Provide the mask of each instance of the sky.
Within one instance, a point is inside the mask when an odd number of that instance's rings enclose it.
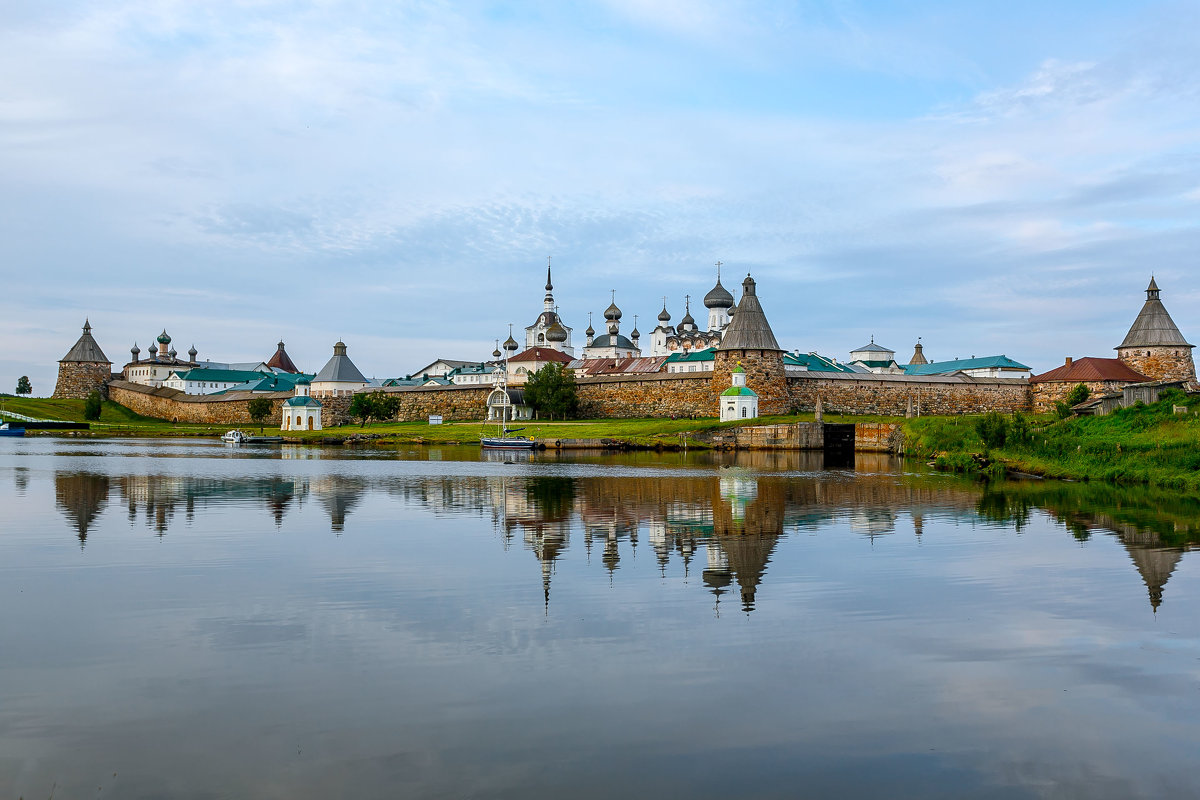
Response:
[[[1200,47],[1200,4],[1075,2],[783,2],[604,0],[575,3],[296,0],[63,2],[0,5],[0,392],[28,374],[38,395],[51,393],[58,363],[89,318],[98,341],[117,368],[165,328],[181,353],[194,344],[201,360],[267,360],[281,337],[302,370],[319,370],[339,337],[367,376],[407,375],[435,358],[486,359],[511,322],[519,333],[541,310],[547,257],[553,257],[556,302],[578,348],[591,311],[599,321],[614,289],[626,335],[636,321],[645,343],[664,301],[676,322],[690,294],[696,318],[721,260],[725,285],[737,296],[749,271],[781,347],[841,358],[873,337],[906,363],[919,336],[932,359],[1004,354],[1044,372],[1069,356],[1111,356],[1140,308],[1151,274],[1184,337],[1200,341]]]

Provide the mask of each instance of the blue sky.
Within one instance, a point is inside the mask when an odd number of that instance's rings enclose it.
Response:
[[[0,390],[28,373],[39,395],[52,391],[56,365],[88,316],[106,353],[119,365],[165,326],[181,352],[194,342],[203,360],[267,359],[281,336],[301,368],[319,369],[339,337],[367,375],[403,375],[436,357],[486,358],[511,321],[519,330],[539,313],[546,256],[554,256],[556,297],[580,344],[589,311],[601,312],[614,288],[628,328],[650,331],[664,295],[678,321],[686,294],[702,298],[721,259],[730,289],[750,270],[781,345],[841,357],[873,336],[907,358],[918,335],[935,359],[1004,353],[1044,371],[1070,355],[1110,355],[1138,311],[1151,273],[1185,337],[1199,339],[1200,53],[1194,44],[1200,9],[1195,3],[763,3],[614,0],[578,4],[299,2],[159,2],[18,4],[0,12],[0,272]]]

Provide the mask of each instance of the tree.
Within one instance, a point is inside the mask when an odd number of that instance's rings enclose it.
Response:
[[[90,421],[95,421],[100,419],[102,407],[102,399],[99,391],[93,390],[87,396],[84,403],[84,419]]]
[[[567,418],[577,413],[579,401],[573,373],[560,364],[552,363],[543,367],[528,378],[524,386],[525,402],[540,413],[552,419],[559,418]]]
[[[1087,400],[1090,396],[1090,392],[1087,386],[1083,383],[1079,383],[1073,387],[1064,400],[1070,408]]]
[[[268,398],[260,397],[251,399],[248,404],[247,409],[249,415],[252,421],[260,424],[260,433],[262,433],[264,422],[271,413],[272,409],[272,401]]]
[[[400,401],[398,397],[381,391],[374,391],[367,393],[359,393],[354,396],[349,407],[348,411],[351,416],[360,419],[360,427],[364,426],[371,419],[386,420],[395,416],[399,409]]]
[[[32,387],[28,376],[21,376],[16,384],[15,394],[20,395],[30,395],[32,392]]]

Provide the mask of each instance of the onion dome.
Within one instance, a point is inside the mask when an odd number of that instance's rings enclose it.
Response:
[[[566,330],[557,319],[556,319],[546,331],[546,340],[549,342],[561,343],[566,341],[568,335]]]
[[[167,333],[164,328],[163,332],[157,337],[156,341],[161,344],[165,345],[169,345],[172,341],[170,336]]]
[[[167,354],[169,358],[174,359],[175,359],[177,355],[177,351],[173,348],[169,350]]]
[[[665,323],[670,322],[671,316],[667,310],[664,301],[664,306],[662,310],[659,314],[657,318],[661,323]]]
[[[690,312],[690,302],[685,308],[685,315],[680,323],[680,328],[683,329],[689,327],[687,326],[695,327],[695,321]]]
[[[734,304],[734,298],[730,292],[722,286],[719,276],[716,285],[704,296],[704,304],[708,309],[719,308],[730,309]]]
[[[493,359],[499,359],[502,355],[498,345],[492,353]]]
[[[295,385],[311,385],[312,381],[306,376],[303,376],[296,381],[295,380]]]
[[[187,351],[190,358],[190,361],[194,362],[198,353],[197,349],[193,345]]]
[[[515,341],[510,332],[510,335],[503,345],[504,350],[511,352],[515,352],[519,347],[518,343]]]
[[[604,311],[604,319],[612,321],[617,321],[621,319],[622,313],[620,309],[616,306],[615,301]]]
[[[727,315],[731,318],[733,317],[736,311],[736,305],[730,306],[727,310]]]
[[[136,341],[130,351],[134,361],[138,360],[141,351]]]
[[[589,325],[585,332],[586,336],[594,336],[595,332],[593,327],[589,321]]]
[[[632,330],[630,334],[630,338],[635,341],[640,338],[640,333],[636,327]]]

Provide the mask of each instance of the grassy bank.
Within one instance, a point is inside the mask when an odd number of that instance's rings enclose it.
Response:
[[[1057,478],[1103,481],[1125,485],[1143,485],[1200,493],[1200,419],[1195,412],[1200,406],[1200,398],[1185,398],[1181,395],[1154,404],[1123,409],[1104,417],[1082,417],[1056,421],[1049,418],[1006,419],[1007,431],[1002,444],[987,447],[979,428],[980,418],[924,418],[906,423],[906,444],[908,455],[934,460],[939,467],[961,471],[1019,471]],[[1178,415],[1173,412],[1173,405],[1189,406],[1189,413]]]
[[[706,447],[693,438],[694,434],[738,426],[740,422],[723,423],[714,418],[695,419],[632,419],[576,420],[561,422],[534,421],[520,425],[523,434],[539,439],[607,439],[638,447]],[[425,422],[376,422],[363,427],[355,423],[314,431],[290,431],[285,433],[289,440],[317,443],[323,440],[368,437],[380,443],[404,442],[438,444],[477,443],[481,435],[496,433],[496,426],[475,420],[431,426]],[[142,417],[119,404],[104,401],[100,421],[92,423],[92,430],[75,435],[117,436],[220,436],[230,425],[206,425],[174,424],[164,420]],[[10,395],[0,395],[0,407],[24,415],[48,420],[83,421],[83,401],[40,398],[16,398]],[[768,416],[755,419],[754,424],[782,424],[813,420],[813,415]],[[826,421],[896,421],[875,417],[835,417],[827,415]],[[263,428],[266,433],[279,434],[278,421],[272,418]],[[243,424],[242,429],[253,433],[257,426]]]

